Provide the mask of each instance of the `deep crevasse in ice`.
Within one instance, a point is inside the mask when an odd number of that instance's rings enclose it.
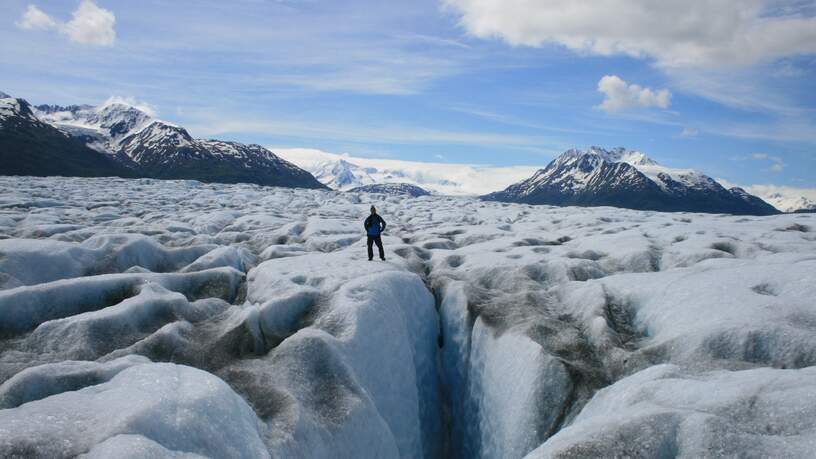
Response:
[[[510,205],[444,197],[413,198],[149,180],[0,178],[0,451],[0,455],[119,457],[166,456],[263,457],[546,457],[777,454],[795,458],[815,449],[813,366],[816,362],[815,255],[814,216],[745,217]],[[386,263],[366,261],[360,223],[374,201],[389,223]]]

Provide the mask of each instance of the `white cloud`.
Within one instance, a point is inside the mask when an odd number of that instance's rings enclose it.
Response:
[[[648,108],[653,107],[665,109],[670,105],[671,94],[667,89],[655,90],[648,88],[644,88],[636,84],[628,84],[618,76],[612,75],[602,77],[598,84],[598,91],[604,94],[604,99],[599,108],[610,113],[632,108]]]
[[[102,46],[113,46],[116,34],[114,29],[115,21],[115,16],[111,11],[98,7],[92,0],[83,0],[77,9],[73,13],[73,18],[69,22],[65,24],[62,30],[71,40],[78,43]]]
[[[739,161],[746,160],[756,160],[764,162],[770,162],[769,171],[774,172],[781,172],[785,169],[786,165],[784,161],[781,157],[773,155],[766,153],[759,152],[744,156],[738,156],[732,159]]]
[[[461,15],[461,23],[470,34],[483,38],[500,38],[514,45],[541,46],[548,43],[556,43],[576,51],[602,55],[620,54],[654,59],[659,65],[668,67],[713,66],[724,64],[746,65],[787,56],[816,53],[816,19],[797,8],[795,0],[603,0],[592,2],[566,2],[562,0],[442,0]]]
[[[341,91],[368,94],[406,95],[419,93],[431,81],[442,76],[455,73],[454,65],[442,59],[423,58],[415,56],[404,55],[396,59],[383,56],[373,56],[358,60],[352,65],[348,63],[326,65],[334,68],[322,70],[318,75],[313,72],[282,73],[273,75],[264,75],[257,80],[277,86],[285,85],[303,88],[312,91]]]
[[[399,123],[386,122],[361,125],[324,119],[300,119],[294,116],[286,116],[265,118],[244,113],[216,113],[211,110],[185,109],[186,118],[185,127],[196,136],[215,137],[240,133],[259,133],[308,139],[335,140],[346,142],[375,144],[426,145],[456,145],[493,146],[531,151],[549,156],[566,149],[568,144],[555,137],[482,131],[452,130]]]
[[[671,86],[678,91],[686,91],[691,92],[721,104],[743,110],[772,113],[799,118],[808,111],[802,108],[801,102],[791,98],[784,91],[780,92],[766,82],[765,78],[770,70],[765,67],[754,69],[746,69],[742,71],[736,71],[729,69],[673,69],[670,73]]]
[[[781,157],[767,154],[768,153],[755,153],[750,156],[756,160],[770,161],[771,163],[769,170],[773,172],[782,172],[786,165]]]
[[[681,137],[688,138],[696,137],[699,134],[699,130],[695,128],[685,127],[684,127],[680,135]]]
[[[48,30],[57,28],[58,24],[54,19],[34,5],[29,5],[17,25],[22,28],[28,30]]]
[[[18,24],[22,28],[28,30],[47,30],[56,29],[62,34],[68,37],[70,41],[82,44],[98,46],[113,46],[116,35],[114,27],[116,21],[114,13],[98,6],[91,0],[83,0],[73,13],[70,21],[63,23],[54,19],[34,5],[29,5]]]
[[[140,101],[133,97],[111,96],[106,101],[99,105],[99,107],[103,107],[114,104],[118,104],[127,105],[138,109],[153,117],[157,117],[157,110],[153,105],[143,101]]]
[[[757,139],[790,142],[803,142],[812,143],[816,142],[816,124],[806,119],[785,119],[781,121],[774,120],[762,122],[728,121],[708,124],[700,127],[701,131],[714,135],[753,140]]]

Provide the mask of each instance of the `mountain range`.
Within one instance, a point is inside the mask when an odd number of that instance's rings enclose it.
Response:
[[[407,184],[418,186],[421,182],[442,187],[451,187],[455,183],[447,179],[429,177],[398,168],[379,169],[375,167],[366,167],[355,164],[341,158],[318,163],[307,169],[322,183],[333,189],[346,191],[370,185],[387,184]],[[418,175],[421,177],[418,181]]]
[[[369,184],[384,183],[404,183],[416,185],[436,194],[470,196],[481,196],[524,181],[540,171],[541,167],[527,166],[498,167],[494,166],[374,158],[336,154],[318,150],[298,148],[292,149],[269,147],[277,154],[310,172],[323,183],[331,188],[346,191]],[[693,190],[715,190],[720,197],[730,201],[735,197],[752,202],[770,212],[758,199],[763,200],[782,212],[806,212],[816,210],[816,203],[804,196],[796,189],[784,189],[772,192],[762,186],[744,189],[720,179],[716,180],[692,169],[666,168],[642,153],[625,149],[614,149],[608,151],[596,147],[589,150],[604,150],[608,161],[622,161],[634,167],[657,185],[673,188],[676,194],[691,194],[685,199],[698,199]],[[659,199],[660,208],[667,206],[665,196]],[[672,181],[688,185],[686,190],[681,186],[672,186]],[[682,208],[684,203],[671,203],[671,208]],[[725,196],[722,189],[733,190],[732,196]],[[632,200],[628,198],[617,201],[621,206]],[[591,196],[585,196],[585,201],[592,202]],[[660,176],[661,172],[666,175],[665,182]],[[488,199],[493,198],[498,193],[493,193]],[[616,150],[621,157],[616,157]]]
[[[277,154],[310,172],[324,184],[334,189],[345,191],[358,187],[372,184],[405,183],[418,186],[435,194],[462,196],[477,196],[486,192],[500,189],[533,173],[537,168],[529,166],[514,166],[502,167],[440,162],[426,162],[353,156],[336,154],[313,149],[296,148],[292,149],[269,147]]]
[[[766,215],[780,213],[772,205],[738,187],[727,189],[710,177],[691,169],[675,169],[662,166],[641,152],[619,148],[608,150],[598,147],[592,147],[585,151],[574,149],[566,151],[544,168],[537,171],[532,177],[511,185],[504,190],[482,196],[482,200],[536,204],[590,206],[611,206],[644,210]]]
[[[99,106],[81,105],[64,106],[44,105],[33,107],[23,99],[16,99],[0,93],[0,175],[58,175],[147,177],[165,179],[185,179],[224,183],[252,183],[261,185],[306,188],[327,188],[309,173],[260,146],[227,141],[194,139],[184,128],[156,119],[136,107],[116,102],[103,104]]]
[[[763,197],[764,199],[778,209],[784,212],[799,213],[816,213],[816,201],[803,196],[786,196],[779,192],[775,192]]]
[[[763,196],[778,208],[739,187],[726,188],[712,178],[695,170],[669,168],[659,164],[641,152],[620,148],[608,150],[598,147],[568,150],[542,169],[523,166],[499,168],[484,166],[345,157],[312,150],[276,150],[281,156],[259,145],[209,139],[195,139],[182,127],[156,119],[144,110],[115,100],[99,105],[40,105],[33,107],[26,101],[0,92],[0,175],[46,175],[147,177],[165,179],[191,179],[205,182],[252,183],[262,185],[394,193],[423,194],[426,189],[439,194],[477,195],[479,190],[496,189],[517,181],[503,190],[480,196],[484,200],[540,204],[591,206],[614,206],[633,209],[765,215],[778,213],[777,208],[789,212],[814,212],[816,204],[802,197],[797,200],[787,196]]]
[[[24,99],[15,99],[0,93],[0,175],[24,175],[45,176],[54,175],[77,176],[113,176],[132,177],[136,176],[135,172],[121,164],[111,156],[102,154],[88,147],[83,140],[69,135],[40,119],[34,114],[31,106]]]

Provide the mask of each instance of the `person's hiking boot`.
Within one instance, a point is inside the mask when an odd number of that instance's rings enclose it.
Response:
[[[385,257],[381,257],[382,262],[383,261],[386,261],[386,258]]]

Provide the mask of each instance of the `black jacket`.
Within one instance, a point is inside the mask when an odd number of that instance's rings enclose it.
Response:
[[[371,214],[364,222],[364,227],[366,230],[368,236],[378,236],[385,230],[386,226],[386,222],[377,214]]]

